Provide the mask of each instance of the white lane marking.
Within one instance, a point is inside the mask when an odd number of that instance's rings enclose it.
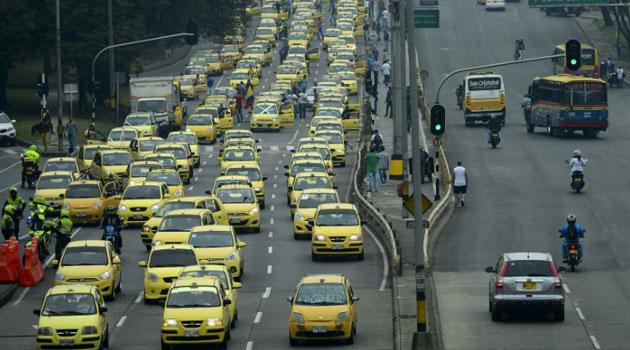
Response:
[[[594,335],[590,335],[591,342],[592,342],[594,347],[595,347],[596,350],[600,350],[601,348],[595,336]]]
[[[17,162],[7,167],[2,170],[0,170],[0,173],[2,173],[18,165],[19,164],[21,164],[21,162]]]
[[[267,268],[267,274],[272,274],[272,265],[268,265]]]
[[[279,147],[277,146],[270,146],[270,150],[273,151],[279,151]]]
[[[0,189],[0,193],[1,192],[5,191],[13,187],[15,187],[21,184],[21,182],[17,182],[13,184],[4,188]]]
[[[202,172],[203,170],[203,168],[201,168],[197,170],[199,171],[197,172]]]
[[[275,167],[275,171],[278,171],[279,169],[279,167]]]
[[[578,307],[575,308],[578,315],[581,320],[585,320],[585,318],[580,308]]]
[[[194,186],[189,186],[188,190],[193,190]]]
[[[256,317],[255,315],[254,323],[260,323],[261,318],[262,316],[262,312],[257,312]]]
[[[275,199],[275,194],[272,194],[271,197],[273,199]]]
[[[18,153],[13,150],[11,149],[6,149],[5,152],[9,154],[16,154]]]
[[[120,327],[123,326],[127,318],[126,314],[125,316],[122,316],[118,323],[117,322],[116,327]]]
[[[381,254],[383,262],[383,277],[380,286],[379,291],[384,291],[385,289],[386,284],[388,276],[389,268],[386,253],[384,249],[384,248],[380,242],[375,236],[366,226],[363,227],[366,231],[371,237],[376,244]]]
[[[286,153],[284,153],[283,152],[282,157],[286,157]]]
[[[202,165],[206,165],[207,163],[207,161],[203,161],[202,164]]]
[[[277,179],[277,174],[274,174],[274,179]]]
[[[207,156],[209,157],[207,158],[212,158],[213,156],[213,154],[211,154]]]
[[[268,254],[272,254],[273,252],[273,248],[274,247],[270,246],[268,248]]]
[[[273,211],[275,210],[275,206],[273,205],[271,205],[270,210]]]
[[[18,305],[23,299],[27,293],[30,289],[30,287],[26,287],[19,296],[17,300],[11,305],[15,306]]]
[[[318,75],[318,70],[315,70],[315,75]]]
[[[268,235],[269,238],[272,238],[273,237],[273,233],[271,230]]]
[[[141,290],[138,294],[137,298],[135,299],[134,303],[140,303],[142,300],[144,296],[144,292],[142,291]]]
[[[198,179],[200,178],[196,177],[195,176],[194,181],[198,181]]]
[[[248,341],[246,346],[246,350],[253,350],[253,346],[254,342],[252,341]]]
[[[298,135],[299,131],[299,129],[297,129],[294,134],[292,138],[288,143],[288,144],[292,144],[294,142]]]
[[[273,226],[274,222],[274,218],[271,218],[270,220],[270,224],[272,224]]]
[[[264,294],[263,292],[262,298],[269,298],[271,290],[271,287],[266,287]]]
[[[33,325],[31,326],[35,329],[38,329],[38,325]]]
[[[219,87],[222,81],[225,76],[225,74],[222,74],[221,77],[215,86],[218,87]]]
[[[282,160],[280,160],[279,159],[278,164],[282,164]]]
[[[277,188],[277,184],[274,183],[273,186],[273,188]]]
[[[564,290],[565,290],[565,293],[569,294],[570,292],[570,290],[567,284],[564,284],[562,285]]]

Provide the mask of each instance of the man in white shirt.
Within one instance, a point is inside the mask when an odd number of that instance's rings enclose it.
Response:
[[[386,8],[382,11],[381,15],[382,21],[382,29],[385,30],[387,29],[388,19],[389,13]]]
[[[384,83],[387,87],[391,82],[391,66],[388,59],[382,64],[381,68],[384,78]]]
[[[456,199],[460,202],[460,206],[463,207],[464,205],[464,201],[467,189],[468,179],[467,173],[466,169],[462,165],[462,161],[457,161],[457,167],[454,168],[454,178],[453,182],[454,188],[454,192],[456,196]]]

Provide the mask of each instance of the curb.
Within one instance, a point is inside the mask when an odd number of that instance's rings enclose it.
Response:
[[[9,301],[17,289],[18,289],[19,285],[18,283],[12,283],[10,287],[0,294],[0,307],[1,307]]]

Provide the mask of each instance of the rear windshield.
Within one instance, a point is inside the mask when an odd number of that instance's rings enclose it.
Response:
[[[189,249],[168,249],[166,250],[154,250],[150,258],[149,267],[167,267],[182,266],[197,265],[197,259],[193,251]]]
[[[330,182],[328,178],[329,177],[316,176],[312,177],[302,177],[297,179],[293,189],[300,190],[318,188],[330,188]]]
[[[164,140],[145,140],[139,142],[140,147],[140,151],[146,152],[153,151],[155,147],[156,146],[165,142]]]
[[[132,162],[132,158],[130,154],[125,152],[126,153],[121,153],[105,154],[103,158],[103,165],[115,166],[118,165],[128,165]]]
[[[219,231],[197,232],[191,233],[189,238],[188,243],[196,248],[229,247],[234,246],[232,232],[228,230],[229,231]]]
[[[168,136],[168,141],[171,142],[184,142],[190,144],[196,144],[196,142],[195,135],[187,134],[172,134]]]
[[[89,184],[91,185],[72,185],[68,187],[65,194],[65,198],[100,198],[101,195],[100,190],[98,185]]]
[[[173,147],[171,148],[163,147],[165,148],[160,148],[158,151],[161,153],[166,153],[174,155],[176,159],[186,159],[187,155],[185,151],[181,148],[177,148]]]
[[[299,208],[317,208],[318,205],[326,203],[339,203],[338,199],[336,195],[331,193],[321,194],[314,194],[302,194],[299,204]]]
[[[181,185],[181,180],[179,174],[176,172],[150,172],[146,177],[146,181],[153,182],[162,182],[169,186],[177,186]]]
[[[260,181],[261,179],[260,171],[258,169],[254,168],[231,168],[226,171],[226,175],[228,176],[233,175],[239,175],[246,176],[248,177],[250,181]]]
[[[516,277],[523,276],[534,277],[536,276],[553,277],[553,272],[549,261],[544,261],[536,260],[538,261],[528,260],[516,260],[512,261],[508,261],[506,271],[504,277]]]
[[[70,247],[65,250],[61,264],[63,266],[102,265],[107,265],[108,263],[107,251],[105,247],[87,246],[82,247]]]
[[[60,161],[56,162],[50,162],[46,164],[45,171],[46,172],[62,171],[77,172],[78,170],[77,166],[75,161]]]
[[[184,231],[190,231],[193,227],[201,225],[201,219],[199,215],[171,215],[169,216],[165,216],[160,225],[159,231],[163,232],[167,232],[171,231],[175,232]]]
[[[181,273],[179,277],[206,277],[210,276],[213,277],[217,277],[222,283],[225,289],[229,290],[228,280],[226,275],[224,271],[201,270],[195,270],[193,271],[185,271]]]
[[[71,176],[47,176],[45,177],[41,177],[37,185],[37,189],[61,189],[66,188],[71,181]]]
[[[174,201],[170,202],[167,202],[162,205],[154,215],[154,217],[162,217],[171,211],[181,209],[191,209],[193,208],[195,203],[191,201]]]
[[[150,164],[148,165],[144,164],[142,165],[134,165],[132,166],[131,177],[144,177],[148,174],[151,169],[156,168],[161,168],[161,166],[156,164]]]

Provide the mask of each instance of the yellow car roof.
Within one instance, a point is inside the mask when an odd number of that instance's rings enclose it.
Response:
[[[48,171],[50,172],[45,172],[40,175],[40,177],[47,176],[71,176],[75,173],[68,171]]]
[[[204,225],[200,226],[196,226],[192,228],[190,232],[192,233],[196,232],[217,231],[223,232],[224,231],[233,231],[233,227],[230,225]]]
[[[152,251],[163,250],[175,250],[179,249],[186,250],[193,250],[194,252],[194,247],[190,245],[186,244],[161,244],[163,245],[159,245],[153,246]]]
[[[311,189],[307,189],[303,190],[302,194],[323,194],[321,193],[330,194],[337,194],[337,190],[336,189],[328,188],[313,188]]]
[[[57,158],[52,158],[48,159],[46,163],[59,162],[76,162],[76,158],[72,157],[55,157]]]
[[[93,293],[96,286],[81,284],[73,284],[69,285],[60,285],[52,287],[48,290],[47,295],[54,295],[74,293],[89,293],[89,294]]]
[[[144,137],[140,137],[135,139],[139,142],[146,141],[153,141],[162,140],[166,141],[164,139],[158,136],[146,136]]]
[[[66,247],[105,247],[107,243],[107,241],[103,240],[81,240],[77,241],[72,241],[67,244]]]
[[[222,264],[218,264],[212,263],[213,264],[193,265],[187,266],[181,269],[180,276],[183,272],[198,271],[206,270],[215,271],[222,271],[230,273],[228,272],[226,266]],[[195,277],[198,278],[208,278],[206,277]],[[218,225],[212,225],[215,226],[220,226]]]
[[[116,149],[106,149],[97,151],[104,155],[111,154],[115,154],[130,153],[126,150]]]
[[[171,288],[179,287],[196,286],[212,286],[217,288],[217,291],[220,291],[221,281],[217,277],[211,276],[207,276],[203,277],[189,277],[178,279],[173,283]]]
[[[143,182],[145,181],[141,182],[131,184],[131,183],[127,185],[127,189],[131,187],[150,186],[160,186],[164,183],[160,182]]]
[[[101,181],[99,180],[76,180],[69,183],[68,186],[75,185],[83,184],[84,185],[97,185],[101,184]]]
[[[356,211],[356,206],[355,208],[354,204],[348,203],[326,203],[324,204],[320,204],[318,208],[319,210],[338,209],[351,209]]]
[[[204,213],[210,209],[200,208],[193,208],[191,209],[179,209],[168,212],[165,216],[188,215],[200,215]]]
[[[343,283],[345,278],[344,275],[324,274],[316,274],[312,275],[308,275],[302,278],[302,279],[299,284],[312,283]]]

